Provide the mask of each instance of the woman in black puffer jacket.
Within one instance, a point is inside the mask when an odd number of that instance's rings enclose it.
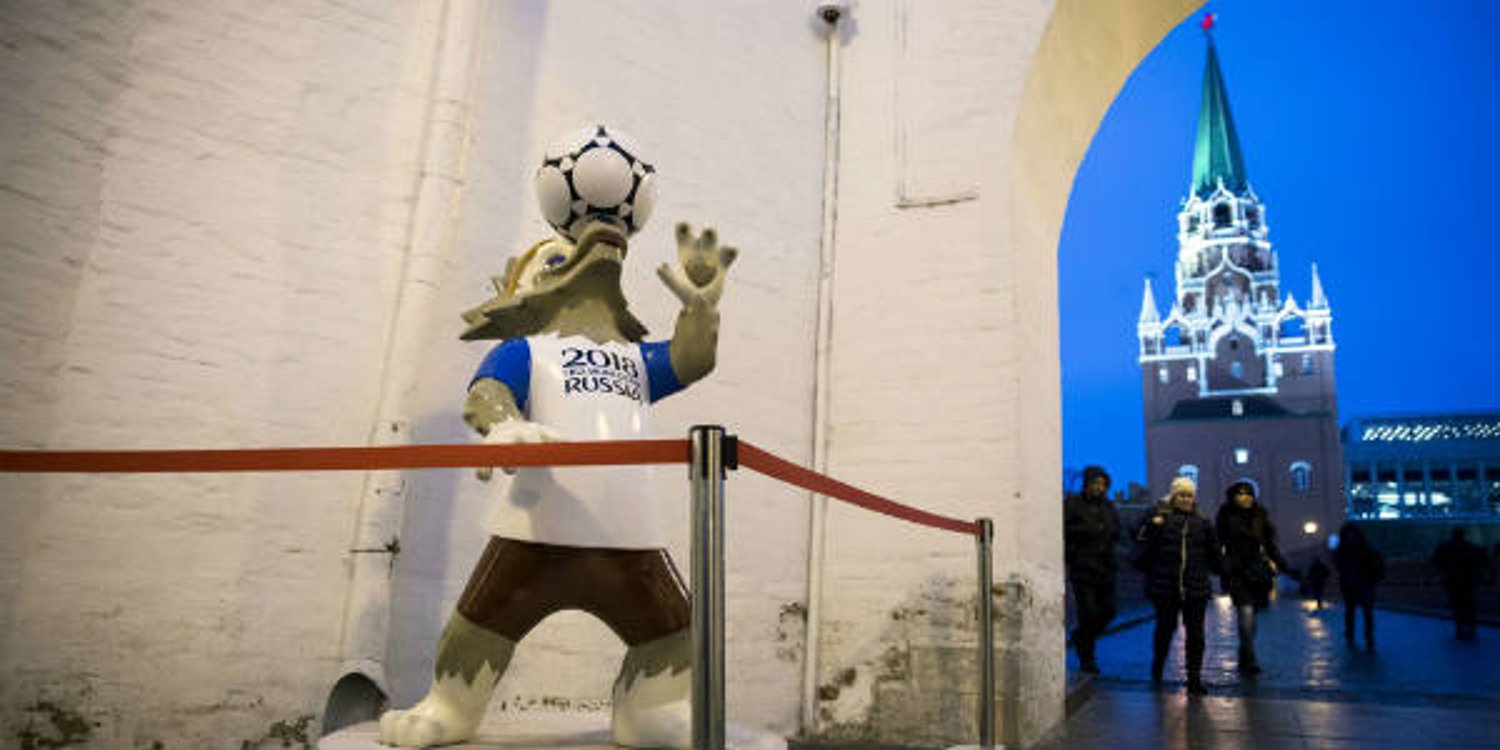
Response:
[[[1208,600],[1212,592],[1210,574],[1219,574],[1222,569],[1220,548],[1211,523],[1197,511],[1195,484],[1184,476],[1172,481],[1170,495],[1142,525],[1137,535],[1136,565],[1145,572],[1146,593],[1156,612],[1151,676],[1154,683],[1161,684],[1166,659],[1180,619],[1185,632],[1187,690],[1190,695],[1202,695],[1207,693],[1201,674],[1205,645],[1204,622]]]
[[[1216,516],[1216,532],[1223,549],[1224,572],[1222,582],[1235,607],[1239,644],[1239,672],[1253,676],[1260,671],[1254,649],[1257,611],[1266,607],[1278,572],[1292,570],[1278,549],[1276,530],[1264,506],[1257,502],[1253,485],[1242,480],[1233,484],[1226,490],[1226,500]]]

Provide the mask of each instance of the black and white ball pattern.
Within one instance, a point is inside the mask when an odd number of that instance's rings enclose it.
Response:
[[[542,164],[535,174],[534,183],[542,214],[552,227],[571,241],[576,241],[575,232],[582,229],[586,219],[597,219],[613,223],[630,236],[643,227],[653,207],[655,198],[654,167],[639,158],[629,137],[602,124],[576,131],[557,141],[546,151]]]

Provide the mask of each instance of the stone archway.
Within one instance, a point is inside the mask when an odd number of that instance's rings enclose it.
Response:
[[[1204,4],[1201,0],[1158,0],[1106,3],[1089,0],[1059,0],[1041,37],[1028,74],[1013,133],[1011,189],[1016,278],[1028,280],[1015,285],[1018,358],[1035,366],[1021,369],[1021,392],[1029,395],[1018,404],[1016,429],[1036,439],[1020,442],[1021,492],[1026,497],[1054,497],[1060,470],[1060,373],[1058,307],[1058,244],[1074,177],[1106,112],[1132,72],[1173,27]],[[1003,643],[997,656],[1002,683],[997,709],[1000,735],[1006,745],[1029,745],[1062,718],[1061,701],[1048,701],[1047,687],[1004,680],[1009,662],[1038,657],[1052,648],[1059,673],[1063,671],[1060,630],[1048,635],[1029,627],[1021,630],[1020,642]],[[1065,591],[1059,579],[1057,593]]]

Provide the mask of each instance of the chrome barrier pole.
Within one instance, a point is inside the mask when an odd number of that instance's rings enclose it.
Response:
[[[724,615],[724,530],[723,495],[725,468],[735,468],[735,443],[720,426],[700,425],[690,429],[690,476],[692,497],[691,592],[691,628],[693,655],[692,676],[692,734],[694,750],[725,750]]]
[[[994,654],[993,560],[992,556],[993,522],[988,518],[978,518],[979,532],[976,537],[978,552],[979,605],[980,690],[979,723],[981,748],[995,748],[995,698],[996,690]]]

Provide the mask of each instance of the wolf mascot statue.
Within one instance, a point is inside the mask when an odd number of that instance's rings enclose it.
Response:
[[[687,593],[663,544],[645,467],[573,467],[506,470],[511,475],[492,523],[491,538],[439,640],[431,689],[416,706],[383,714],[379,734],[384,744],[419,748],[471,739],[518,642],[543,618],[561,609],[580,609],[601,618],[628,646],[613,691],[612,735],[619,746],[688,748],[690,741],[690,610]],[[469,388],[463,418],[490,444],[639,438],[648,435],[647,406],[706,376],[715,366],[719,314],[717,306],[736,249],[720,245],[712,228],[696,234],[687,224],[676,225],[677,266],[661,265],[657,274],[683,304],[670,341],[644,342],[645,328],[630,312],[619,284],[629,233],[643,217],[624,222],[609,212],[583,213],[559,228],[561,236],[538,243],[510,263],[505,274],[494,279],[497,296],[465,314],[464,340],[499,340],[480,365]]]

